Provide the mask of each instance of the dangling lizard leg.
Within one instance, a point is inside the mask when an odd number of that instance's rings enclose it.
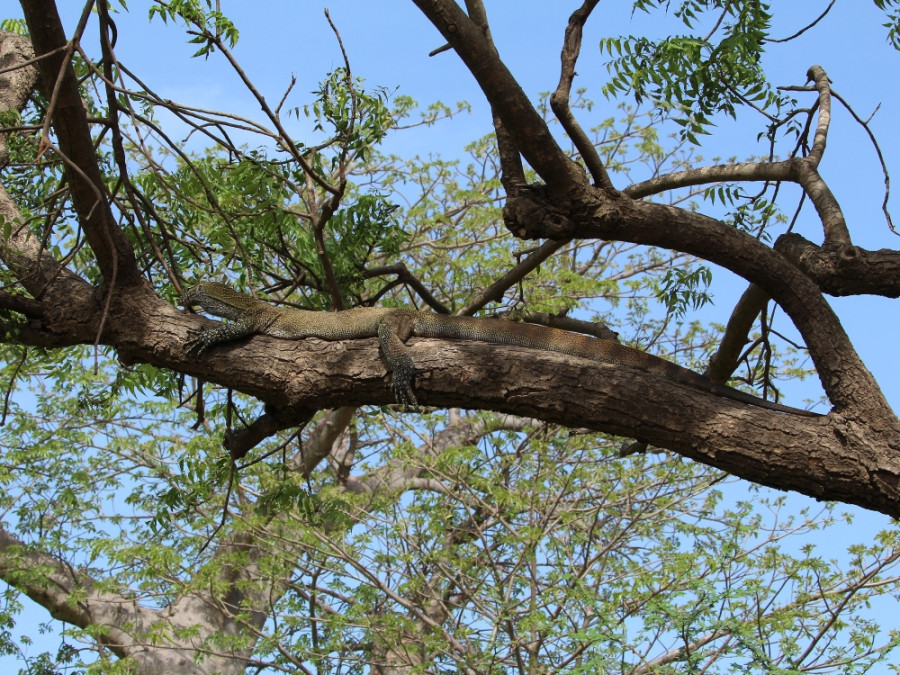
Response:
[[[411,324],[408,329],[403,325],[391,326],[392,322],[384,321],[379,323],[377,332],[381,351],[388,365],[391,376],[391,385],[396,401],[413,410],[418,410],[418,404],[413,391],[413,383],[415,375],[418,371],[400,334],[404,334],[408,338],[412,330]]]

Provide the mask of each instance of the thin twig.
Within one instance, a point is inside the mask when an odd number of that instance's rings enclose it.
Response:
[[[832,0],[826,8],[815,20],[792,35],[788,37],[779,39],[771,38],[767,38],[765,42],[777,43],[781,43],[790,41],[798,37],[815,26],[817,24],[827,15],[835,4],[836,0]]]
[[[880,107],[880,103],[876,108],[868,120],[861,119],[849,104],[836,92],[832,91],[832,95],[847,109],[855,120],[862,126],[869,137],[878,157],[884,175],[885,193],[882,205],[882,209],[889,227],[894,234],[900,235],[893,225],[891,216],[887,206],[890,195],[890,177],[887,165],[880,147],[868,123],[877,112]]]

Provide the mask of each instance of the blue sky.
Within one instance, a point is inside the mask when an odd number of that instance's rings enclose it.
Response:
[[[452,157],[464,144],[490,131],[490,114],[470,74],[451,51],[429,58],[427,54],[444,42],[411,2],[361,2],[357,0],[333,0],[327,4],[348,52],[354,74],[365,78],[369,85],[394,88],[424,105],[439,100],[449,104],[465,99],[473,105],[473,112],[441,125],[438,135],[427,129],[403,133],[389,139],[387,149],[406,156],[439,152]],[[900,140],[894,129],[900,98],[896,85],[900,71],[900,53],[887,47],[881,16],[871,1],[839,0],[828,18],[797,42],[773,46],[764,58],[774,83],[803,85],[807,68],[816,63],[827,70],[836,90],[866,119],[881,105],[871,124],[894,177],[900,176]],[[292,101],[301,106],[325,74],[343,61],[318,1],[222,0],[223,11],[235,21],[242,35],[234,54],[270,102],[278,101],[293,76],[298,77]],[[262,119],[257,106],[217,54],[207,60],[189,58],[196,46],[188,44],[181,26],[147,21],[147,0],[129,0],[130,14],[119,14],[117,56],[158,92],[175,101]],[[875,154],[862,130],[836,102],[826,158],[821,169],[844,210],[855,243],[866,248],[898,248],[900,239],[889,231],[880,210],[884,182]],[[555,88],[559,72],[558,58],[568,13],[580,3],[542,0],[486,0],[498,51],[531,97]],[[878,379],[895,410],[900,410],[900,385],[897,381],[895,346],[900,325],[896,301],[882,298],[831,299],[862,358]],[[600,93],[606,71],[597,44],[601,37],[629,33],[661,34],[679,30],[677,24],[630,13],[628,3],[609,0],[599,4],[585,32],[576,86],[585,86],[602,110],[595,119],[614,114],[615,102],[605,102]],[[744,157],[766,151],[756,140],[757,126],[740,122],[723,124],[699,151],[705,156]],[[775,1],[776,35],[791,35],[828,4],[825,0]],[[718,278],[727,281],[716,289],[715,320],[730,312],[730,300],[744,288],[723,272]],[[806,210],[797,230],[812,241],[821,241],[821,232],[810,208]],[[857,535],[866,527],[875,531],[888,522],[883,516],[862,512],[854,527]],[[67,28],[71,30],[81,10],[82,2],[59,1]],[[18,2],[0,0],[0,19],[22,15]],[[95,33],[84,38],[87,51],[97,54]],[[296,135],[303,138],[305,121],[296,121]]]

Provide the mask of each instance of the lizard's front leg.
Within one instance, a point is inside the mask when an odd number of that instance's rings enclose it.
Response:
[[[221,322],[216,328],[202,329],[190,329],[189,338],[186,343],[188,354],[199,355],[216,345],[246,337],[256,331],[239,322],[227,324]]]
[[[391,386],[396,401],[407,407],[414,409],[419,408],[413,391],[413,380],[417,371],[404,341],[412,333],[412,327],[407,320],[392,320],[386,319],[378,324],[377,331],[381,351],[388,365],[391,376]]]

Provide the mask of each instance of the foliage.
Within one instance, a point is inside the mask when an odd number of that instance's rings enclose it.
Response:
[[[416,416],[385,408],[319,412],[307,422],[265,438],[244,458],[229,457],[221,443],[271,412],[254,398],[147,364],[126,367],[105,347],[27,347],[10,339],[0,344],[0,380],[9,387],[0,432],[0,500],[4,528],[21,540],[23,552],[37,551],[94,581],[74,590],[66,602],[81,607],[89,590],[116,598],[124,615],[133,606],[176,611],[194,601],[223,622],[161,620],[134,640],[144,651],[188,651],[200,666],[217,654],[246,654],[248,671],[361,673],[393,659],[424,672],[722,673],[864,672],[894,656],[900,634],[876,623],[869,604],[900,596],[897,526],[829,561],[811,543],[823,528],[853,536],[834,504],[814,512],[661,450],[628,451],[619,438],[481,411],[430,410]],[[523,259],[522,245],[503,225],[504,192],[494,135],[474,139],[456,157],[391,155],[382,143],[403,128],[434,125],[467,109],[436,103],[420,111],[415,101],[351,76],[348,63],[327,74],[306,103],[283,109],[311,127],[302,141],[285,132],[280,105],[259,124],[228,114],[175,106],[121,71],[117,104],[124,168],[105,124],[112,114],[96,66],[80,58],[75,63],[96,132],[97,157],[117,222],[133,245],[142,274],[162,296],[174,301],[179,287],[204,277],[267,293],[272,302],[323,309],[371,304],[457,311]],[[722,13],[714,37],[608,38],[600,46],[612,59],[606,96],[633,92],[649,111],[622,106],[605,118],[582,89],[572,106],[589,124],[590,139],[609,172],[629,183],[695,167],[691,147],[719,113],[734,116],[750,102],[776,115],[793,103],[770,86],[758,64],[771,19],[767,3],[683,0],[674,14],[689,30]],[[569,315],[619,330],[622,341],[690,365],[707,355],[720,330],[686,317],[711,301],[712,270],[687,255],[615,241],[573,240],[478,311]],[[101,277],[79,224],[59,158],[42,159],[33,135],[12,134],[3,179],[32,235],[73,273],[96,282]],[[0,652],[20,655],[30,672],[125,672],[134,665],[109,649],[108,624],[66,625],[60,651],[21,656],[27,641],[14,635],[24,587],[54,584],[49,563],[2,572],[8,586],[0,603]],[[671,205],[700,200],[736,228],[765,240],[784,219],[769,188],[751,196],[732,182],[669,192]],[[199,56],[232,58],[238,29],[208,1],[172,0],[151,5],[150,18],[185,26]],[[775,355],[771,375],[798,376],[793,350],[766,325],[743,359],[751,368]],[[192,153],[170,139],[160,113],[171,110],[209,145]],[[39,130],[50,104],[36,93],[10,126]],[[636,0],[635,9],[655,12],[669,2]],[[21,293],[17,277],[4,268],[6,287]],[[253,144],[234,143],[233,133],[252,134]],[[678,136],[667,136],[669,118],[681,128]]]
[[[877,7],[887,13],[888,20],[884,25],[888,30],[887,39],[894,48],[900,50],[900,4],[895,0],[874,0]]]
[[[715,115],[722,113],[735,118],[738,110],[748,103],[777,111],[790,101],[768,84],[760,62],[771,20],[768,3],[759,2],[722,2],[718,0],[684,0],[674,13],[688,29],[704,25],[708,19],[702,15],[707,12],[722,13],[714,30],[705,37],[694,35],[671,36],[659,41],[640,36],[605,38],[600,42],[601,51],[615,57],[607,66],[613,77],[603,87],[603,93],[610,97],[631,91],[639,103],[647,97],[658,108],[665,110],[675,105],[674,119],[682,128],[683,137],[698,145],[697,135],[707,133]],[[670,2],[659,0],[636,0],[634,9],[648,12]]]
[[[201,30],[198,35],[196,32],[190,42],[201,45],[195,53],[194,57],[202,56],[207,57],[215,51],[217,40],[224,39],[230,47],[234,47],[238,42],[239,32],[232,22],[222,12],[212,9],[212,0],[169,0],[168,2],[154,4],[150,6],[148,15],[151,20],[156,17],[160,18],[164,22],[180,19],[188,27],[195,27]]]

